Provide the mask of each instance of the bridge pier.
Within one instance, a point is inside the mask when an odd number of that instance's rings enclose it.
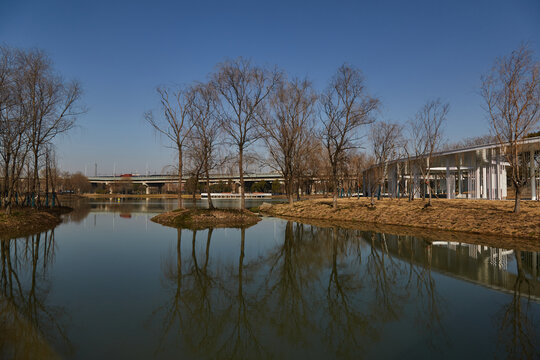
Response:
[[[146,195],[149,195],[151,193],[150,190],[150,185],[149,187],[148,183],[142,183],[143,186],[145,186],[145,191]]]

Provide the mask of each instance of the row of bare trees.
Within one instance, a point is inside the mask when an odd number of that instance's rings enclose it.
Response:
[[[324,93],[318,95],[308,79],[288,79],[283,72],[253,65],[249,60],[239,58],[219,64],[215,73],[211,74],[207,83],[174,89],[162,88],[156,89],[161,100],[162,116],[157,116],[150,111],[145,114],[146,121],[158,132],[168,139],[178,154],[178,178],[182,179],[185,150],[189,156],[193,167],[205,174],[207,191],[210,195],[209,172],[224,161],[215,151],[223,144],[232,146],[236,157],[240,179],[241,208],[245,208],[244,183],[245,160],[246,152],[256,142],[261,140],[269,154],[266,164],[283,174],[286,193],[291,204],[302,179],[309,176],[314,167],[323,168],[320,163],[326,163],[325,173],[333,191],[335,207],[337,203],[339,182],[352,151],[358,147],[359,133],[361,127],[374,121],[373,115],[380,105],[379,100],[369,95],[366,90],[364,78],[359,70],[347,65],[340,66]],[[179,206],[182,206],[180,185],[178,192]],[[209,195],[210,208],[212,203]]]
[[[323,91],[319,94],[308,79],[288,78],[280,69],[260,67],[242,57],[219,64],[207,82],[173,88],[157,88],[162,110],[159,115],[148,111],[144,117],[156,131],[166,137],[178,154],[178,174],[180,182],[187,155],[190,171],[198,181],[201,176],[206,177],[206,190],[210,194],[210,172],[218,168],[233,153],[240,179],[241,208],[245,208],[244,191],[244,175],[248,151],[254,147],[258,153],[263,149],[253,145],[260,141],[269,155],[264,164],[283,174],[285,191],[291,204],[303,181],[315,177],[325,180],[325,191],[333,192],[333,206],[337,208],[337,199],[346,182],[356,178],[357,190],[363,169],[374,166],[370,181],[372,199],[376,189],[382,187],[387,176],[387,163],[397,158],[407,159],[408,172],[412,170],[423,180],[421,185],[412,180],[401,191],[412,199],[417,191],[431,203],[432,157],[445,146],[443,132],[450,105],[439,99],[428,100],[405,125],[375,120],[375,116],[381,105],[380,100],[368,93],[361,70],[345,64],[340,66]],[[524,46],[509,58],[498,61],[491,74],[483,79],[482,94],[487,103],[493,132],[501,143],[517,144],[538,122],[538,62],[534,62],[530,52]],[[523,172],[512,170],[512,177],[516,190],[528,181]],[[511,145],[506,155],[510,164],[514,169],[517,147]],[[369,145],[372,155],[366,155],[358,152]],[[178,196],[180,208],[182,187],[178,186]],[[363,137],[369,134],[369,142]]]
[[[25,50],[6,47],[0,47],[0,158],[2,183],[1,188],[1,205],[9,213],[16,199],[23,193],[28,200],[27,205],[42,206],[40,177],[44,175],[46,179],[45,194],[49,194],[49,185],[54,190],[55,158],[53,148],[53,142],[57,136],[73,128],[77,116],[85,110],[78,105],[81,95],[80,83],[64,81],[55,71],[51,60],[44,52],[35,49]]]

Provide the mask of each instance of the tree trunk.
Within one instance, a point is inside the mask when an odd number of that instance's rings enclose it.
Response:
[[[9,203],[9,199],[8,194],[10,186],[9,181],[9,163],[10,159],[9,154],[5,163],[4,176],[4,182],[2,194],[2,198],[0,202],[6,209]]]
[[[241,146],[239,149],[239,166],[240,186],[240,192],[241,200],[240,198],[241,203],[240,204],[241,210],[245,210],[245,190],[244,183],[243,162],[243,149]]]
[[[520,211],[520,207],[521,191],[521,187],[514,184],[515,192],[515,203],[513,212],[515,213],[519,213]]]
[[[292,205],[294,201],[293,196],[293,187],[292,180],[289,175],[288,177],[287,175],[287,180],[286,189],[289,205]]]
[[[178,146],[178,152],[179,156],[178,161],[178,208],[183,208],[182,191],[182,165],[183,167],[182,158],[182,150],[181,146],[182,145]]]
[[[333,183],[334,188],[333,191],[333,208],[336,209],[337,209],[338,190],[338,182],[336,178],[334,178]]]
[[[38,151],[34,152],[34,171],[33,169],[34,176],[33,187],[32,192],[33,192],[32,196],[35,196],[36,201],[35,206],[35,207],[39,207],[40,205],[40,188],[39,171],[38,166],[39,160],[39,156],[37,152]]]
[[[206,164],[205,168],[206,182],[206,188],[208,201],[208,205],[209,209],[214,209],[214,208],[211,196],[210,187],[210,179],[208,166]]]
[[[48,153],[46,153],[45,168],[45,191],[46,203],[46,207],[50,206],[49,205],[49,158]]]
[[[192,199],[195,204],[196,199],[196,195],[198,187],[199,181],[199,177],[197,174],[195,177],[195,182],[193,191],[192,195]]]
[[[12,206],[13,190],[13,186],[10,185],[8,189],[7,197],[6,202],[6,214],[10,215],[11,213]]]
[[[427,184],[426,179],[427,178],[423,177],[423,182],[422,186],[420,190],[422,193],[422,199],[424,202],[426,198]]]

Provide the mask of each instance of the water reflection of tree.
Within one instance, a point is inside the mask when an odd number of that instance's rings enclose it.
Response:
[[[517,268],[517,276],[513,288],[513,292],[511,300],[508,304],[504,305],[501,312],[497,314],[496,321],[500,322],[498,331],[499,335],[499,347],[504,346],[506,352],[507,358],[516,359],[531,359],[539,356],[535,342],[535,320],[530,312],[531,299],[530,297],[531,285],[523,269],[521,251],[514,250]]]
[[[338,354],[349,357],[362,348],[362,342],[375,340],[378,336],[373,315],[360,306],[360,290],[362,290],[362,277],[355,271],[359,269],[340,262],[351,258],[349,251],[351,243],[358,239],[351,230],[334,228],[327,229],[332,240],[331,272],[328,280],[327,293],[327,309],[329,317],[326,333],[327,341]]]
[[[179,337],[173,342],[194,356],[216,358],[273,357],[278,352],[293,349],[317,349],[342,357],[353,357],[379,339],[382,328],[389,322],[399,321],[405,314],[404,307],[413,298],[418,314],[413,314],[420,322],[421,328],[435,338],[442,336],[440,300],[435,281],[432,275],[429,246],[413,238],[367,233],[337,228],[322,228],[289,222],[285,225],[283,242],[262,256],[246,262],[246,230],[240,230],[238,259],[228,264],[217,263],[222,257],[211,257],[212,230],[207,233],[206,244],[197,246],[197,233],[192,233],[191,250],[182,254],[180,230],[177,239],[176,258],[165,266],[166,282],[171,290],[171,301],[160,310],[163,321],[162,345],[173,336]],[[278,339],[281,350],[274,347],[274,339]]]
[[[438,290],[432,269],[432,244],[411,236],[398,236],[399,241],[403,244],[402,252],[409,252],[408,263],[409,270],[406,285],[407,290],[415,293],[415,302],[417,310],[415,315],[416,321],[425,334],[424,338],[426,343],[433,349],[437,349],[448,344],[448,339],[445,335],[445,331],[442,320],[443,316],[444,302]]]
[[[381,315],[391,321],[396,320],[400,317],[407,296],[400,285],[406,270],[403,263],[390,256],[387,241],[387,235],[383,233],[372,233],[368,235],[371,244],[367,262],[367,272],[371,279],[371,283],[375,290],[375,294]],[[397,242],[401,243],[399,237]]]
[[[55,254],[54,230],[28,237],[24,240],[6,240],[0,242],[0,355],[6,358],[29,359],[36,358],[45,359],[58,357],[50,344],[54,344],[67,354],[71,354],[73,349],[67,336],[65,327],[63,323],[65,315],[63,308],[47,305],[47,297],[50,290],[50,284],[48,278],[48,269],[53,261]]]
[[[318,328],[312,315],[316,308],[316,304],[311,301],[315,298],[310,284],[318,280],[318,272],[310,271],[312,263],[317,263],[318,250],[310,249],[306,246],[305,238],[314,233],[305,234],[305,228],[303,224],[294,225],[292,221],[288,221],[285,228],[283,245],[270,254],[266,260],[269,265],[269,270],[264,283],[263,298],[268,307],[267,313],[271,316],[269,320],[276,329],[278,335],[295,344],[304,343],[305,335]]]
[[[165,268],[165,275],[168,284],[174,288],[173,297],[167,304],[154,312],[154,316],[163,313],[163,321],[160,350],[163,350],[168,337],[177,335],[182,341],[178,345],[182,344],[185,351],[202,356],[225,358],[241,358],[248,354],[262,354],[262,349],[253,326],[252,309],[259,303],[246,296],[245,287],[253,278],[248,273],[255,264],[245,265],[245,229],[241,229],[241,238],[238,265],[224,270],[215,266],[212,271],[209,263],[213,230],[208,230],[203,261],[197,255],[197,231],[192,232],[191,254],[183,259],[181,249],[181,232],[179,228],[177,237],[176,256],[176,265],[174,269],[170,261]],[[173,328],[177,330],[176,334],[171,333]]]
[[[73,211],[63,215],[63,218],[69,222],[73,222],[78,223],[82,222],[89,214],[91,210],[91,206],[87,199],[76,199],[65,203],[65,205],[72,207]]]
[[[229,304],[224,312],[224,316],[221,321],[225,322],[222,328],[225,331],[222,333],[223,339],[217,350],[217,358],[243,358],[266,357],[268,354],[260,342],[258,336],[258,328],[255,328],[260,325],[256,320],[263,310],[263,303],[257,300],[257,292],[245,292],[252,283],[259,264],[257,262],[250,264],[245,264],[245,229],[242,227],[240,249],[237,272],[235,277],[233,272],[234,268],[230,269],[230,275],[225,279],[221,279],[225,290],[224,293]]]

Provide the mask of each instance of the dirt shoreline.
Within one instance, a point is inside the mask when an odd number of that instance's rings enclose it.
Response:
[[[406,235],[419,235],[434,240],[466,242],[502,247],[517,246],[540,250],[540,202],[530,201],[522,201],[522,212],[516,215],[512,213],[513,201],[459,200],[434,199],[432,207],[424,208],[425,202],[418,199],[410,202],[405,199],[398,200],[386,199],[375,202],[375,207],[371,209],[369,199],[361,198],[359,199],[339,199],[337,211],[333,209],[331,199],[323,199],[300,201],[291,206],[287,204],[275,204],[260,209],[264,214],[296,220],[316,225],[328,226],[335,225],[363,230],[383,231]]]
[[[183,228],[197,230],[212,228],[245,228],[253,225],[259,222],[261,218],[252,212],[247,210],[242,211],[233,209],[178,209],[169,212],[163,213],[151,218],[151,221],[167,226],[177,228]]]
[[[9,216],[3,211],[0,212],[0,239],[3,240],[27,236],[55,228],[58,225],[62,222],[61,215],[72,211],[74,209],[67,207],[59,207],[51,209],[35,209],[25,208],[21,209],[15,208]]]

